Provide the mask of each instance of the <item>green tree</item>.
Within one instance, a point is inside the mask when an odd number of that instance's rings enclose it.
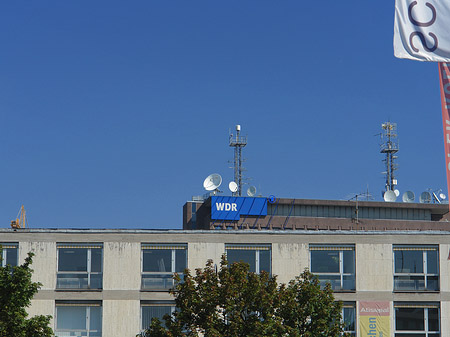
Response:
[[[258,274],[249,272],[248,263],[234,263],[230,265],[223,256],[218,272],[210,259],[204,269],[197,269],[195,275],[191,275],[190,270],[185,270],[183,283],[178,275],[175,275],[176,287],[171,292],[174,296],[177,309],[173,315],[165,315],[163,325],[157,318],[153,319],[151,325],[145,332],[145,337],[176,337],[181,336],[234,337],[240,336],[244,337],[287,336],[318,337],[322,336],[333,337],[342,336],[341,311],[341,303],[335,301],[330,285],[322,289],[316,277],[306,270],[298,277],[287,285],[277,283],[276,276],[271,276],[265,272]]]
[[[41,286],[41,284],[31,280],[33,270],[31,268],[33,253],[28,253],[28,256],[22,265],[13,267],[9,265],[2,267],[0,262],[0,337],[48,337],[53,336],[53,332],[49,325],[51,316],[46,316],[40,315],[28,319],[26,309],[31,304],[31,300]],[[1,255],[1,246],[0,248],[0,257]]]

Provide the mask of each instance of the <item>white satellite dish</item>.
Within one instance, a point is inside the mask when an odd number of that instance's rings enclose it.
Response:
[[[221,185],[222,181],[222,177],[218,174],[210,174],[204,181],[203,186],[207,191],[211,191],[215,190]]]
[[[394,191],[390,190],[389,190],[384,193],[384,200],[387,202],[395,202],[395,201],[397,197]]]
[[[420,203],[430,203],[431,201],[431,194],[429,192],[425,191],[426,192],[422,192],[419,198]]]
[[[442,200],[445,200],[446,199],[446,195],[444,193],[440,193],[439,196]]]
[[[400,191],[397,189],[395,189],[394,192],[397,198],[400,194]]]
[[[404,191],[402,198],[403,202],[407,203],[411,203],[414,202],[415,196],[413,192],[411,191],[406,191],[405,193]]]
[[[236,182],[232,181],[229,184],[229,190],[234,193],[237,192],[238,188],[238,186]]]
[[[250,186],[247,190],[247,195],[250,197],[254,197],[252,196],[256,195],[256,193],[257,191],[255,186]]]

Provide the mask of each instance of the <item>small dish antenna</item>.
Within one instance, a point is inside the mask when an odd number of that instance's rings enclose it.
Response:
[[[222,177],[218,174],[215,173],[210,175],[204,180],[203,185],[203,187],[208,191],[213,191],[217,189],[221,185],[222,181]]]
[[[442,200],[445,200],[446,199],[446,195],[444,193],[440,193],[439,196]]]
[[[237,192],[238,188],[238,186],[236,182],[232,181],[229,184],[229,190],[233,193]]]
[[[395,189],[394,192],[397,198],[400,194],[400,191],[397,189]]]
[[[431,201],[431,194],[429,192],[425,191],[426,192],[422,192],[419,198],[420,203],[430,203]]]
[[[252,196],[256,195],[256,193],[257,191],[255,186],[250,186],[247,190],[247,195],[250,197],[254,197]]]
[[[411,203],[414,202],[415,196],[413,192],[411,191],[407,191],[403,193],[402,198],[403,202],[407,203]]]
[[[395,192],[391,190],[389,190],[385,192],[383,197],[386,202],[395,202],[395,201],[397,197]]]

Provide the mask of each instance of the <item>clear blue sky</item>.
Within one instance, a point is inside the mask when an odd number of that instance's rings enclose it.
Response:
[[[224,191],[234,175],[229,163],[233,158],[232,149],[228,147],[228,132],[238,124],[242,124],[242,134],[248,136],[248,145],[244,150],[246,175],[264,196],[330,199],[343,199],[367,189],[380,201],[384,184],[382,156],[378,151],[381,123],[389,120],[398,124],[400,148],[397,173],[400,191],[412,190],[417,194],[428,188],[446,190],[444,153],[437,64],[394,59],[392,46],[394,10],[394,1],[211,1],[73,1],[41,1],[1,1],[0,6],[0,227],[8,227],[23,202],[26,206],[30,227],[115,228],[182,228],[182,205],[194,195],[203,195],[202,182],[209,173],[218,172],[224,177]]]

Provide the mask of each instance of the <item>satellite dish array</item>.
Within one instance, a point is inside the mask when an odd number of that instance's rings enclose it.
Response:
[[[208,191],[212,191],[213,195],[215,195],[220,192],[219,187],[222,183],[222,178],[220,174],[214,173],[212,174],[211,174],[204,180],[203,185],[204,189]],[[231,181],[228,186],[229,190],[233,193],[236,193],[238,190],[238,186],[236,182],[232,181]],[[252,197],[256,195],[257,191],[255,186],[250,186],[247,190],[247,196]]]
[[[431,192],[427,191],[422,192],[419,197],[419,203],[430,203],[433,201],[436,203],[440,203],[447,198],[446,195],[440,191],[435,192]],[[391,190],[384,192],[383,197],[384,201],[389,202],[395,202],[397,197],[401,194],[397,189],[393,191]],[[414,192],[410,191],[405,191],[402,196],[402,201],[405,203],[413,203],[415,200],[415,196]]]

